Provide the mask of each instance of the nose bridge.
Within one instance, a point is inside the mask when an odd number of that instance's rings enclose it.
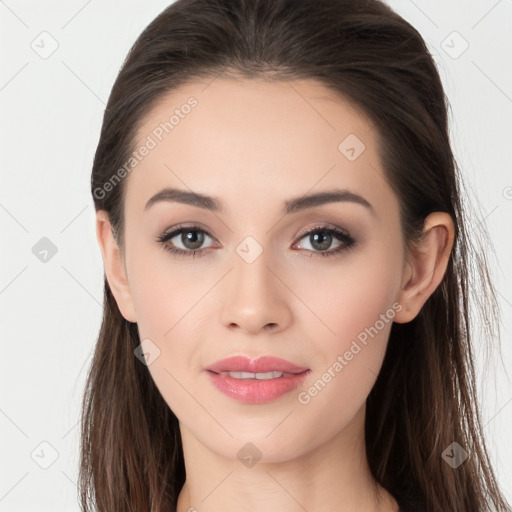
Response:
[[[271,295],[276,293],[271,282],[274,277],[268,268],[272,265],[272,256],[269,249],[256,240],[253,236],[249,235],[244,238],[235,248],[233,276],[234,286],[234,293],[241,299],[249,299],[249,303],[252,302],[251,295],[257,295],[259,300],[265,299],[264,295],[269,294]]]
[[[284,325],[289,319],[290,313],[284,296],[285,288],[275,276],[272,269],[274,259],[269,248],[267,249],[252,236],[247,236],[236,247],[233,256],[233,268],[227,285],[222,292],[222,321],[227,326],[235,324],[241,328],[252,331],[262,328],[269,324]]]

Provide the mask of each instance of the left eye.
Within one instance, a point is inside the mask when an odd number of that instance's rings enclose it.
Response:
[[[309,240],[313,250],[308,250],[308,252],[325,257],[337,254],[343,251],[355,247],[356,239],[343,230],[327,226],[317,226],[310,229],[302,235],[301,240],[304,239]],[[330,250],[326,250],[331,246],[333,239],[337,239],[339,243],[337,247]]]

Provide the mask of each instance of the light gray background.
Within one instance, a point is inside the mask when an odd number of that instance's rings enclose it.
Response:
[[[0,28],[2,63],[0,67],[1,151],[0,223],[1,229],[0,291],[1,332],[0,459],[0,511],[78,511],[76,488],[78,456],[78,421],[84,380],[100,324],[102,309],[103,264],[95,236],[93,203],[89,191],[90,172],[106,100],[118,71],[132,43],[147,24],[170,3],[165,0],[115,2],[111,0],[34,1],[0,0]],[[512,450],[509,426],[512,422],[512,387],[505,371],[512,360],[510,337],[512,326],[512,246],[510,238],[512,215],[512,177],[510,161],[512,98],[512,0],[453,1],[393,0],[388,3],[420,31],[436,58],[451,106],[451,130],[454,150],[469,186],[477,194],[482,207],[474,222],[486,222],[498,257],[492,261],[502,312],[503,364],[496,354],[485,374],[481,349],[484,340],[477,340],[479,386],[485,431],[498,478],[509,500],[512,496]],[[57,247],[57,253],[44,264],[31,250],[45,236]],[[55,52],[47,57],[52,44],[59,44]]]

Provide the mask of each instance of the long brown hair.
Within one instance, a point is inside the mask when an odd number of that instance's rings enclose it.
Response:
[[[470,297],[471,287],[480,295],[478,312],[485,318],[490,341],[497,325],[497,304],[484,253],[475,252],[466,227],[459,171],[449,144],[447,103],[435,63],[418,31],[380,0],[176,0],[147,27],[133,45],[119,73],[108,101],[92,170],[91,189],[96,210],[106,210],[121,249],[123,245],[123,212],[126,178],[113,184],[114,173],[130,159],[137,129],[158,100],[181,85],[197,78],[222,76],[255,78],[263,76],[274,80],[313,79],[358,105],[377,126],[380,157],[388,179],[400,202],[403,233],[408,242],[420,236],[425,216],[434,211],[448,212],[455,222],[456,240],[444,279],[412,322],[393,325],[382,369],[367,401],[365,431],[368,461],[374,478],[395,497],[410,497],[425,504],[429,512],[503,511],[508,506],[499,489],[486,450],[475,388]],[[83,398],[81,452],[79,481],[81,506],[86,512],[93,502],[99,512],[174,512],[186,476],[178,421],[153,382],[147,368],[133,355],[140,342],[137,325],[123,319],[105,278],[103,319]],[[455,469],[442,456],[455,441],[471,455]]]

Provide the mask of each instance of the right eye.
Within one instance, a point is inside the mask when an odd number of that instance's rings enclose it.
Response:
[[[206,238],[214,239],[211,235],[203,229],[196,226],[179,226],[167,230],[157,237],[157,242],[161,243],[164,249],[173,254],[186,257],[190,256],[193,257],[197,254],[204,255],[205,249],[200,247],[204,244]],[[169,243],[176,237],[176,242]],[[183,247],[178,247],[180,243]]]

